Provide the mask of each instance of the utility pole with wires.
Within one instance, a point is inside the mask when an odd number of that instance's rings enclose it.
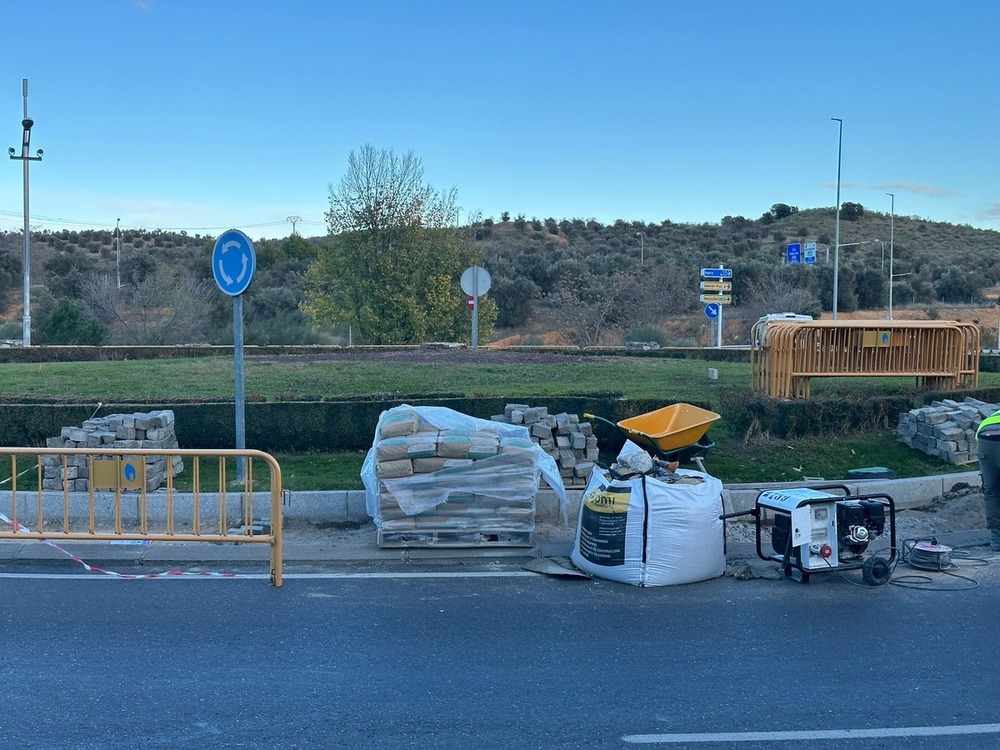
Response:
[[[34,123],[28,115],[28,79],[23,79],[22,85],[23,101],[23,116],[22,125],[23,131],[21,155],[16,155],[16,149],[12,147],[8,149],[10,159],[23,161],[23,194],[24,216],[23,243],[23,318],[22,341],[24,347],[31,347],[30,294],[30,250],[29,197],[29,165],[31,161],[41,161],[44,152],[39,148],[34,156],[29,155],[31,129]]]
[[[292,224],[292,228],[291,235],[297,235],[296,226],[297,222],[302,221],[301,217],[297,216],[288,216],[286,220]]]

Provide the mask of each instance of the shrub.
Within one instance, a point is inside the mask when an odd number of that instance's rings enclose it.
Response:
[[[667,346],[670,344],[667,332],[657,326],[650,324],[645,324],[630,329],[625,335],[625,342],[654,342],[660,346]]]

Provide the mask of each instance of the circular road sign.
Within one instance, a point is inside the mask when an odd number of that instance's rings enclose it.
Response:
[[[233,229],[222,234],[215,243],[212,256],[212,267],[213,275],[221,291],[230,296],[238,296],[248,288],[253,278],[256,264],[256,256],[252,241],[241,231]]]
[[[461,279],[461,286],[463,291],[470,296],[477,297],[484,295],[490,289],[491,283],[491,277],[488,271],[482,267],[474,266],[464,270]]]
[[[707,303],[704,310],[706,316],[710,319],[715,319],[719,317],[720,311],[720,305],[717,303]]]

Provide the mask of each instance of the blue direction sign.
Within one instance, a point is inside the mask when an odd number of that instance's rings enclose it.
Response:
[[[727,279],[732,278],[733,273],[732,269],[724,268],[701,268],[701,276],[705,278],[712,278]]]
[[[806,242],[804,250],[804,260],[805,264],[810,265],[815,264],[816,256],[816,242]]]
[[[787,260],[788,263],[801,263],[801,243],[791,243],[786,246]]]
[[[707,318],[712,319],[718,319],[721,309],[719,303],[710,303],[705,306],[704,311]]]
[[[256,256],[252,241],[241,231],[233,229],[226,232],[219,237],[213,249],[212,262],[213,275],[221,291],[230,296],[238,296],[248,288],[253,278],[256,264]]]

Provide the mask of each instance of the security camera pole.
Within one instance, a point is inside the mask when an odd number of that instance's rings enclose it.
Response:
[[[23,190],[24,212],[23,247],[23,329],[22,336],[23,346],[31,347],[30,300],[30,239],[29,216],[29,162],[34,161],[40,161],[44,153],[40,148],[33,157],[29,155],[31,129],[34,123],[28,115],[28,80],[23,78],[23,118],[22,122],[23,132],[21,156],[16,155],[16,151],[13,147],[8,150],[10,159],[23,161]]]

